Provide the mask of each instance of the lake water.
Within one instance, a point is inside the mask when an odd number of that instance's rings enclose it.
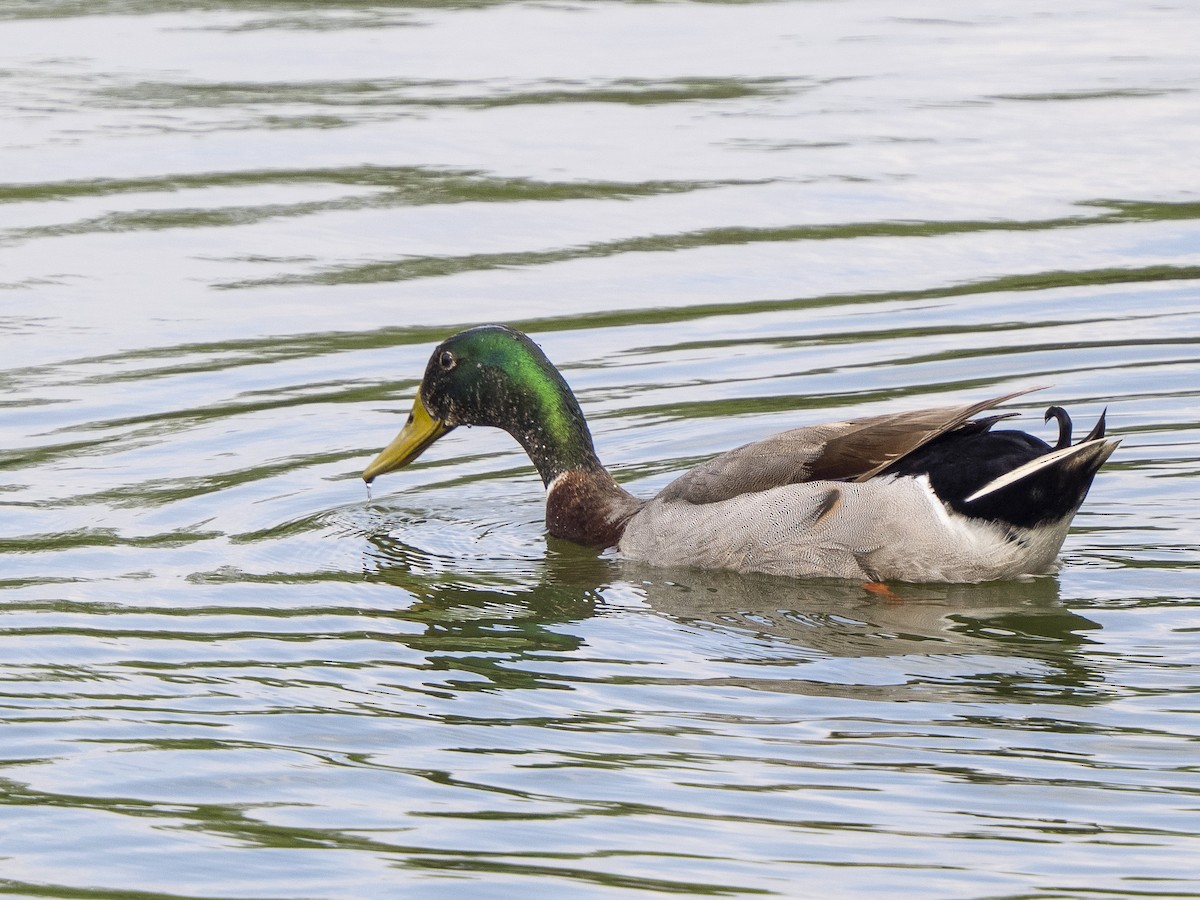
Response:
[[[544,2],[344,3],[271,0],[0,0],[0,894],[38,897],[291,898],[723,895],[977,897],[1200,896],[1200,7],[1188,2]],[[460,326],[504,320],[532,332],[578,392],[603,458],[630,489],[646,496],[707,455],[795,425],[1052,386],[1012,404],[1021,426],[1054,440],[1041,411],[1062,403],[1085,432],[1104,408],[1121,445],[1077,518],[1057,576],[964,587],[897,585],[891,600],[859,586],[641,568],[544,537],[542,486],[518,446],[500,432],[461,429],[367,495],[359,473],[402,423],[431,347]]]

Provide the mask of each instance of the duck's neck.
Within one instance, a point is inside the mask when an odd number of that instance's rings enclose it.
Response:
[[[583,545],[600,549],[617,545],[630,518],[644,505],[644,501],[635,497],[619,485],[605,469],[600,467],[593,469],[575,469],[564,472],[548,485],[546,505],[546,526],[551,535]]]
[[[513,413],[516,418],[507,425],[507,429],[526,451],[548,489],[554,481],[567,472],[579,470],[604,470],[594,450],[592,437],[577,401],[567,385],[556,372],[551,371],[554,382],[550,389],[538,392],[530,402],[514,406]]]
[[[603,466],[595,451],[591,434],[573,393],[559,377],[560,390],[542,393],[535,406],[519,417],[509,430],[527,452],[547,488],[546,525],[551,535],[587,546],[602,548],[616,545],[629,519],[644,503],[620,487]]]

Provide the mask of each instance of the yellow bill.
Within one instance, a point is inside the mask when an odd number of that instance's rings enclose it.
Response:
[[[362,477],[369,484],[378,476],[405,466],[414,460],[435,441],[450,429],[444,423],[432,417],[425,407],[419,393],[414,400],[413,409],[404,427],[394,440],[372,461],[364,471]]]

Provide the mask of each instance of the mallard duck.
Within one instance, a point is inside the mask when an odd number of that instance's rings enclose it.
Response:
[[[623,557],[658,565],[718,568],[793,576],[859,579],[867,582],[904,581],[973,582],[1052,571],[1070,524],[1097,472],[1119,443],[1104,437],[1104,414],[1084,440],[1071,445],[1070,418],[1059,406],[1046,411],[1060,427],[1056,447],[1020,430],[992,430],[995,423],[1016,413],[973,416],[1029,391],[1020,391],[968,404],[915,410],[797,428],[726,452],[680,476],[649,501],[637,498],[617,483],[600,462],[580,406],[563,377],[529,336],[505,326],[487,325],[457,333],[434,348],[403,431],[362,472],[365,482],[411,463],[443,434],[460,425],[494,426],[509,432],[525,449],[546,486],[546,526],[551,535],[594,548],[616,547]]]

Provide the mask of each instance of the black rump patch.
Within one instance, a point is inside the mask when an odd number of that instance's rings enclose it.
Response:
[[[1031,527],[1064,518],[1075,510],[1091,482],[1090,475],[1081,486],[1078,472],[1059,466],[1051,466],[969,503],[966,498],[997,478],[1051,451],[1053,447],[1037,437],[1015,430],[992,431],[978,427],[979,423],[969,423],[964,427],[941,436],[888,468],[883,474],[927,476],[934,491],[941,500],[963,515],[991,520],[1018,527]]]

